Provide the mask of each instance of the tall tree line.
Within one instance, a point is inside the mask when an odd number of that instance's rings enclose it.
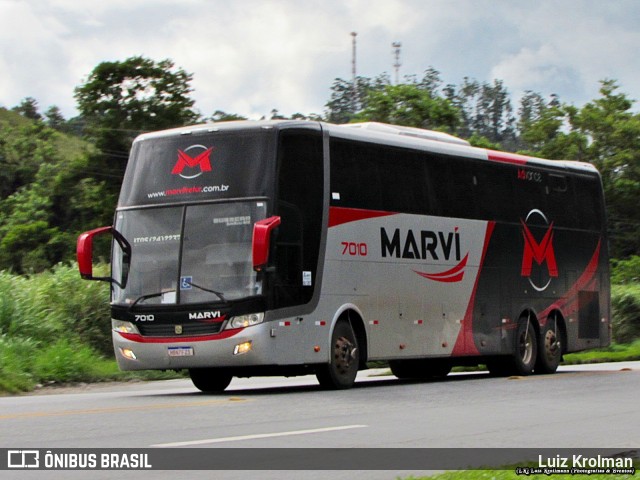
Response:
[[[207,121],[223,121],[245,119],[242,115],[217,110],[207,117],[199,113],[191,96],[193,75],[174,65],[171,60],[154,61],[143,57],[133,57],[120,62],[100,63],[74,91],[80,116],[66,121],[54,105],[41,114],[36,99],[28,97],[12,110],[19,115],[0,115],[0,268],[22,273],[46,269],[58,262],[72,259],[76,236],[79,232],[111,221],[131,142],[138,133]],[[473,145],[519,152],[544,158],[577,160],[592,163],[600,170],[607,199],[613,256],[623,258],[640,254],[640,211],[636,206],[640,197],[640,116],[633,111],[634,102],[621,92],[615,80],[602,80],[599,97],[581,107],[563,103],[557,95],[544,96],[536,92],[525,92],[516,104],[503,81],[482,82],[466,77],[458,84],[444,84],[437,69],[429,68],[420,76],[407,76],[401,84],[393,84],[386,73],[373,78],[357,77],[355,82],[336,78],[332,84],[324,115],[297,113],[287,118],[275,108],[263,118],[324,120],[336,123],[374,121],[443,131],[468,139]]]

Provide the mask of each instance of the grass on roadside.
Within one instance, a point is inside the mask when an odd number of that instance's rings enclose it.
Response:
[[[92,348],[78,342],[59,340],[44,347],[29,339],[8,339],[4,335],[0,339],[0,393],[17,393],[30,391],[43,386],[114,381],[149,380],[179,378],[184,375],[173,372],[149,371],[131,372],[123,372],[119,370],[115,360],[101,357]]]
[[[480,470],[458,471],[452,471],[425,477],[406,477],[402,480],[515,480],[524,478],[536,480],[537,479],[547,479],[551,477],[544,474],[524,475],[516,475],[515,468],[507,470]],[[637,478],[631,474],[590,474],[584,476],[592,480],[629,480]],[[583,477],[583,475],[560,474],[554,474],[551,476],[555,480],[573,480],[578,477]]]
[[[563,364],[568,365],[595,363],[615,362],[626,361],[635,361],[640,360],[640,340],[637,340],[629,344],[613,344],[609,347],[581,352],[568,354],[564,356],[564,360]]]

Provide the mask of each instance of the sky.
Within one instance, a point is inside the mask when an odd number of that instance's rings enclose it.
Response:
[[[0,107],[16,107],[24,97],[35,97],[42,112],[56,104],[67,119],[77,115],[74,88],[82,84],[97,64],[141,55],[157,61],[168,58],[193,76],[192,95],[197,110],[206,117],[218,110],[254,118],[267,117],[274,108],[284,115],[324,113],[335,78],[351,79],[352,32],[357,32],[357,75],[373,77],[385,72],[395,77],[392,42],[401,42],[399,75],[418,75],[418,79],[429,66],[439,71],[444,83],[460,84],[465,76],[487,83],[500,78],[515,101],[528,89],[546,96],[557,93],[562,101],[579,106],[598,97],[601,79],[615,79],[628,97],[640,101],[640,0],[179,0],[0,0]]]

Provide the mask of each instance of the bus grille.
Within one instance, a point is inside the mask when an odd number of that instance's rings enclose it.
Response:
[[[220,332],[223,322],[216,322],[214,323],[175,324],[165,324],[147,325],[138,324],[137,326],[142,336],[157,337],[169,337],[192,336],[216,334]],[[176,333],[176,327],[181,325],[182,329],[181,333]]]

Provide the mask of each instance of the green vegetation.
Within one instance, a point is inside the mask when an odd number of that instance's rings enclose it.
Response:
[[[402,480],[515,480],[525,478],[535,480],[547,479],[551,477],[545,474],[527,475],[516,475],[515,466],[511,469],[499,470],[480,470],[458,471],[452,471],[425,477],[407,477]],[[632,474],[588,474],[587,478],[595,480],[630,480],[636,477]],[[564,474],[553,474],[551,478],[559,480],[570,480],[575,479],[578,475]]]
[[[640,283],[625,285],[617,285],[612,288],[612,301],[611,299],[613,314],[613,336],[614,340],[620,343],[624,343],[629,342],[636,338],[640,337]]]
[[[629,344],[619,344],[615,343],[606,348],[590,350],[581,352],[568,354],[564,356],[563,365],[572,365],[594,363],[616,362],[625,361],[635,361],[640,360],[640,340],[637,340]]]
[[[6,272],[0,272],[0,392],[13,393],[32,390],[38,385],[132,379],[137,378],[167,378],[176,375],[157,373],[124,373],[119,371],[112,354],[108,285],[104,283],[82,281],[77,272],[77,267],[59,264],[51,271],[28,276],[13,275]],[[107,269],[102,266],[103,274]]]

